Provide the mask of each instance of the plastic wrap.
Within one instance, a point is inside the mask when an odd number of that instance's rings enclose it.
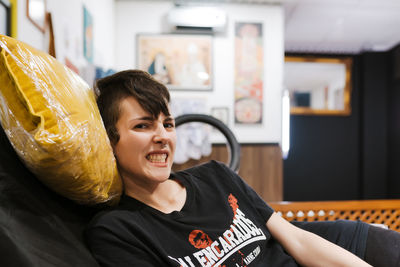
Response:
[[[12,38],[0,35],[0,117],[2,126],[15,150],[27,167],[48,187],[60,194],[79,203],[91,205],[105,202],[114,203],[118,200],[122,190],[121,180],[118,174],[114,156],[96,104],[93,90],[76,74],[52,57]]]

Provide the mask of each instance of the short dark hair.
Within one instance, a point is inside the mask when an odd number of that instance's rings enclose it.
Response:
[[[140,70],[128,70],[119,72],[96,81],[95,87],[95,91],[97,95],[97,104],[106,130],[110,140],[113,145],[117,144],[120,137],[115,125],[119,119],[121,111],[120,106],[121,101],[130,96],[134,97],[143,109],[150,114],[153,118],[157,118],[162,113],[170,117],[168,106],[170,99],[170,95],[168,90],[164,85],[157,81],[148,73]]]

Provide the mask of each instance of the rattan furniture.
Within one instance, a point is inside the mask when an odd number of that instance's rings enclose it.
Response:
[[[373,224],[384,225],[393,230],[400,232],[400,199],[394,200],[362,200],[340,201],[320,201],[298,202],[273,202],[269,204],[276,212],[289,221],[329,221],[342,219],[349,220],[359,220],[364,222]]]

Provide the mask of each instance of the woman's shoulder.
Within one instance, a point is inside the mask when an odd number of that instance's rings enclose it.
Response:
[[[175,173],[176,177],[181,177],[191,182],[202,181],[211,184],[216,185],[231,184],[234,177],[234,172],[227,166],[223,163],[212,160],[206,163],[201,164]]]
[[[123,195],[118,205],[114,207],[107,208],[99,212],[93,217],[87,227],[105,227],[110,225],[114,225],[117,223],[121,223],[124,221],[129,220],[138,221],[134,218],[139,217],[141,213],[140,211],[144,208],[142,204],[138,201],[134,199],[127,196]]]
[[[195,175],[204,174],[221,173],[221,172],[225,173],[229,173],[230,169],[223,163],[213,160],[210,161],[199,165],[197,165],[179,172]]]

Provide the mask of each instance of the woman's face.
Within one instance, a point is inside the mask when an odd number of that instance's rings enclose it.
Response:
[[[137,184],[145,186],[162,182],[169,178],[173,161],[176,144],[176,135],[174,119],[161,113],[158,118],[155,119],[141,107],[135,98],[131,97],[127,97],[120,103],[121,115],[117,122],[116,127],[120,136],[118,143],[113,146],[114,152],[116,156],[121,176],[124,180],[128,179]]]

